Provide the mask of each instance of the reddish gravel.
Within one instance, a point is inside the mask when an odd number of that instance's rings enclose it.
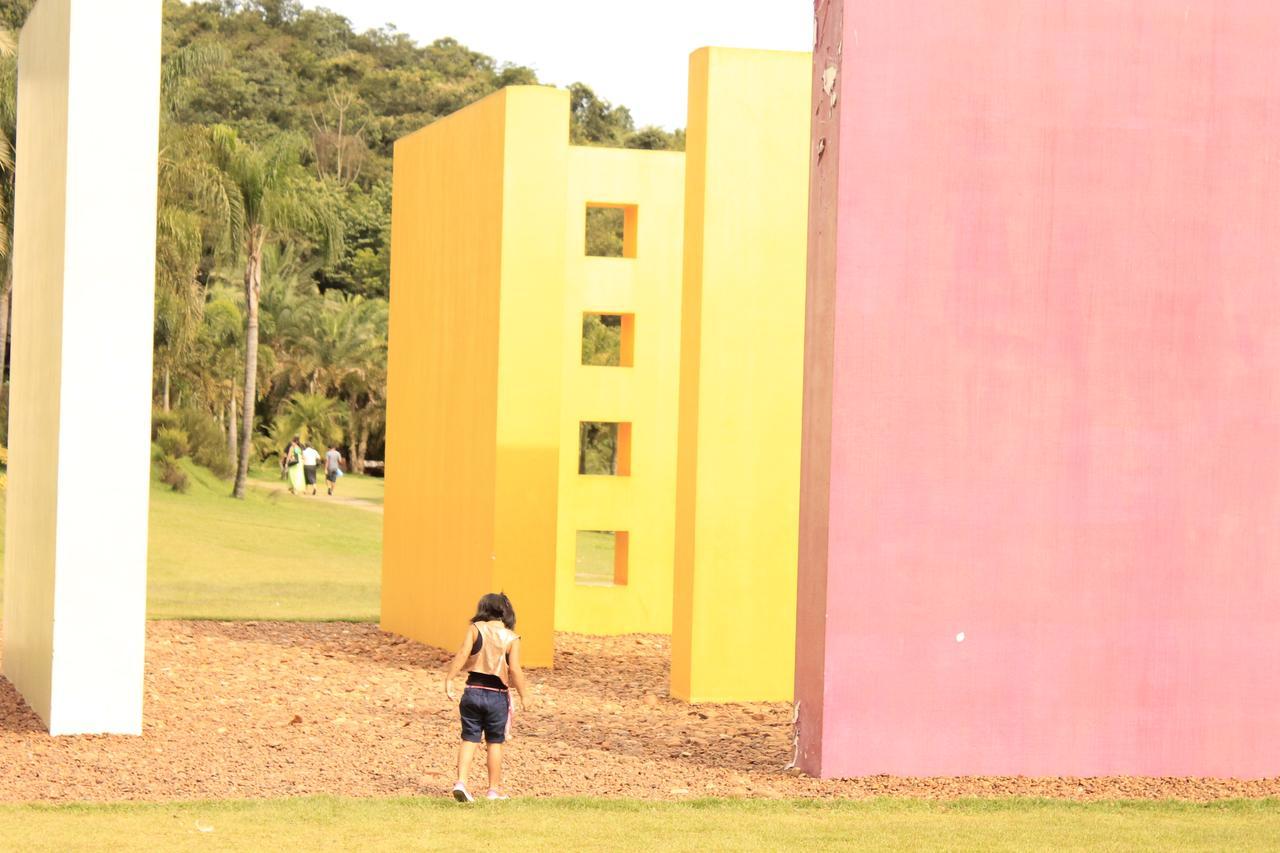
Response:
[[[334,624],[166,622],[148,625],[145,734],[140,738],[106,737],[49,738],[7,682],[0,678],[0,801],[94,801],[277,797],[324,793],[352,796],[444,794],[452,783],[457,734],[456,710],[443,695],[440,675],[449,655],[363,625]],[[783,704],[688,706],[667,696],[667,639],[650,636],[607,638],[561,635],[557,642],[557,669],[530,674],[540,706],[517,718],[507,762],[508,790],[519,797],[579,795],[665,799],[692,797],[1042,796],[1078,799],[1175,797],[1198,800],[1280,795],[1280,778],[1259,782],[1177,779],[873,778],[824,782],[782,771],[791,756],[790,706]],[[474,778],[481,783],[485,774],[478,760]]]

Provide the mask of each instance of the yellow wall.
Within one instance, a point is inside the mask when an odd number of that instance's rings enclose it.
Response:
[[[457,645],[481,594],[506,590],[515,603],[526,663],[550,666],[552,657],[561,362],[554,331],[559,328],[563,298],[563,232],[568,126],[567,93],[544,87],[512,87],[397,142],[395,154],[386,503],[382,603],[382,627],[446,649]]]
[[[675,384],[678,372],[684,190],[684,157],[682,153],[570,147],[565,241],[568,251],[562,337],[563,397],[559,439],[561,444],[556,627],[561,630],[598,634],[667,633],[671,630],[674,535],[672,496],[675,482],[676,412]],[[575,583],[576,533],[584,529],[628,532],[627,583],[613,586],[586,586]],[[630,476],[580,476],[578,472],[579,421],[631,422]],[[582,366],[581,359],[583,312],[634,314],[634,350],[632,367]],[[585,219],[587,204],[635,206],[636,225],[633,257],[587,257],[584,250]]]
[[[501,587],[514,596],[530,663],[550,664],[552,628],[590,633],[673,632],[673,693],[691,700],[788,700],[792,693],[807,205],[809,56],[804,54],[715,49],[692,56],[688,154],[570,147],[567,95],[552,89],[517,87],[495,95],[397,143],[394,196],[388,471],[383,596],[383,626],[439,646],[452,647],[479,594]],[[589,530],[626,531],[629,557],[625,586],[579,586],[575,580],[576,533]],[[631,423],[630,476],[600,477],[577,474],[580,421]],[[634,314],[632,367],[581,366],[583,312]],[[636,206],[625,259],[585,256],[587,204]]]
[[[503,225],[502,286],[498,416],[499,469],[496,502],[496,582],[517,604],[525,661],[532,666],[551,666],[553,650],[561,381],[560,347],[554,336],[562,315],[566,250],[562,241],[568,161],[569,112],[567,91],[541,87],[508,88]]]
[[[810,54],[703,48],[691,57],[686,189],[685,252],[680,387],[675,614],[672,645],[672,691],[690,701],[790,700],[793,690],[798,506],[807,221]]]

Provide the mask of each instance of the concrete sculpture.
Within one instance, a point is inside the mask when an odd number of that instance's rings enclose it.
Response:
[[[96,0],[39,0],[21,33],[19,60],[11,388],[5,565],[3,672],[54,734],[117,733],[141,732],[149,485],[152,339],[161,32],[161,0],[107,3]],[[104,446],[111,448],[111,500],[78,482],[74,475],[102,467]]]
[[[797,666],[800,767],[822,776],[999,774],[1269,777],[1280,767],[1275,709],[1280,702],[1280,477],[1276,475],[1280,343],[1275,139],[1280,138],[1280,7],[1266,2],[1130,3],[1122,11],[1112,2],[958,4],[818,2],[800,564]]]

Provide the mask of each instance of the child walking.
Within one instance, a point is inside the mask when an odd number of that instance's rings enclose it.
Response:
[[[516,617],[511,602],[505,594],[491,594],[481,597],[466,635],[446,674],[445,691],[450,701],[455,698],[453,680],[462,670],[469,673],[459,706],[462,734],[458,757],[457,781],[452,792],[458,803],[471,803],[474,799],[467,786],[467,776],[482,735],[487,744],[488,800],[507,800],[499,791],[502,772],[502,749],[509,731],[511,708],[509,686],[514,686],[520,697],[522,710],[528,707],[526,684],[520,663],[519,637],[514,632]]]

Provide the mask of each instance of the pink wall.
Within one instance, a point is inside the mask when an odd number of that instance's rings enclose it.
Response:
[[[981,0],[819,0],[814,171],[798,664],[802,767],[824,776],[892,774],[1132,774],[1258,777],[1280,774],[1280,5],[1272,0]],[[837,63],[836,106],[820,91],[823,72]]]

